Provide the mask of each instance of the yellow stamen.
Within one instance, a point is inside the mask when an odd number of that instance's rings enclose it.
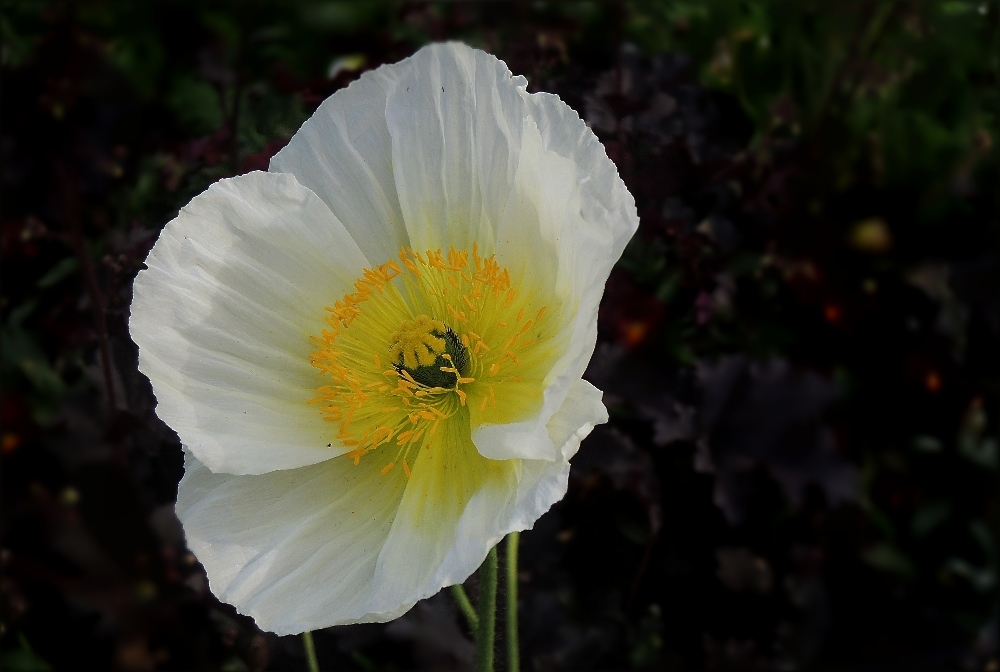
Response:
[[[395,453],[378,459],[383,476],[400,463],[409,478],[414,447],[429,449],[442,423],[469,422],[468,399],[471,393],[483,421],[493,423],[513,422],[529,416],[541,404],[545,377],[565,346],[555,338],[562,326],[539,300],[534,286],[513,287],[509,270],[499,265],[494,256],[483,256],[477,243],[469,251],[452,248],[418,252],[408,247],[400,250],[397,258],[363,271],[350,291],[327,308],[326,327],[318,334],[308,335],[315,348],[309,360],[321,378],[309,402],[331,423],[339,445],[349,448],[346,456],[357,465],[369,453],[393,444]],[[451,436],[452,425],[446,424],[445,438]],[[434,441],[435,450],[448,446]]]

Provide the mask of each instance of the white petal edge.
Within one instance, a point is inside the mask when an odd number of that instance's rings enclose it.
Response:
[[[547,430],[554,444],[559,447],[560,459],[570,460],[577,452],[582,442],[593,430],[596,426],[607,422],[609,418],[607,410],[603,403],[603,392],[588,381],[581,379],[573,384],[563,405],[548,423]]]
[[[427,528],[416,534],[407,523],[405,507],[401,509],[379,558],[375,583],[387,591],[378,605],[379,610],[390,609],[393,604],[410,596],[419,600],[431,596],[444,587],[464,582],[482,563],[490,549],[511,532],[531,529],[536,521],[566,494],[570,465],[569,460],[577,451],[581,442],[597,425],[607,421],[607,412],[601,401],[602,393],[586,381],[578,380],[566,401],[549,423],[550,440],[558,446],[559,460],[516,460],[517,468],[512,478],[489,482],[471,498],[455,527],[443,527],[433,531],[436,538],[428,539]],[[429,551],[436,548],[439,552],[436,557]],[[415,558],[421,558],[424,562],[414,563]]]
[[[512,190],[521,142],[520,135],[527,110],[523,96],[527,80],[512,75],[504,63],[488,53],[457,43],[429,45],[395,67],[398,78],[387,97],[385,116],[392,142],[392,163],[398,196],[410,241],[417,251],[452,247],[470,250],[477,241],[481,253],[491,255],[495,227]]]
[[[481,253],[496,252],[502,265],[524,271],[534,285],[558,295],[554,302],[572,315],[561,335],[570,346],[550,372],[541,409],[535,416],[516,423],[478,427],[474,436],[481,453],[488,458],[556,459],[557,447],[546,438],[546,424],[563,402],[570,385],[582,375],[596,343],[596,314],[606,277],[639,224],[634,202],[601,144],[575,111],[553,94],[527,94],[525,78],[512,76],[503,61],[457,42],[427,46],[406,60],[375,69],[326,101],[271,163],[271,170],[288,170],[316,191],[347,226],[372,265],[393,257],[401,245],[410,244],[417,249],[465,247],[482,240]]]
[[[256,172],[218,182],[190,202],[163,230],[135,281],[129,329],[139,348],[139,370],[149,378],[158,401],[156,414],[178,433],[182,442],[213,471],[245,474],[292,468],[325,460],[344,451],[333,438],[335,430],[309,402],[321,380],[308,359],[315,346],[308,337],[324,329],[325,307],[348,291],[367,262],[346,231],[319,198],[289,175]]]
[[[597,138],[574,111],[553,94],[524,94],[533,117],[525,120],[516,184],[497,232],[497,257],[501,264],[524,269],[525,281],[552,288],[557,302],[569,317],[561,335],[568,347],[547,376],[542,407],[535,416],[519,422],[500,425],[480,425],[472,436],[481,454],[492,459],[557,459],[558,446],[547,439],[545,428],[587,366],[595,348],[597,311],[607,278],[639,223],[634,201]]]
[[[459,43],[430,44],[405,60],[364,73],[358,80],[329,97],[271,161],[270,171],[291,173],[320,196],[345,225],[373,266],[395,257],[401,246],[412,245],[417,251],[452,247],[465,250],[478,241],[484,254],[492,253],[492,230],[510,194],[517,164],[521,130],[527,111],[523,96],[527,80],[512,75],[504,63],[491,55]]]
[[[283,635],[342,624],[389,621],[406,612],[417,601],[464,580],[480,566],[488,551],[511,531],[531,529],[537,519],[566,494],[571,457],[594,426],[608,419],[597,389],[582,380],[573,389],[570,402],[553,417],[549,431],[563,458],[557,461],[520,461],[517,480],[490,483],[473,496],[456,525],[434,531],[443,540],[444,553],[415,567],[412,547],[427,544],[396,523],[407,480],[398,468],[383,476],[375,470],[357,466],[345,456],[297,469],[247,476],[214,473],[188,451],[185,456],[185,474],[178,488],[177,514],[184,526],[187,543],[205,567],[213,593],[256,621],[261,628]]]
[[[386,99],[398,78],[402,64],[384,66],[365,73],[357,80],[326,99],[292,137],[288,144],[270,160],[269,171],[292,173],[299,182],[313,190],[344,225],[372,266],[376,266],[396,257],[401,247],[410,245],[395,187],[391,140],[386,121]]]
[[[341,457],[305,467],[256,475],[215,474],[191,454],[186,452],[185,474],[179,485],[176,512],[184,527],[187,544],[205,568],[213,594],[255,619],[259,627],[283,635],[354,622],[384,622],[400,616],[414,604],[417,598],[403,598],[389,611],[374,614],[370,607],[374,591],[375,564],[393,520],[406,482],[399,469],[383,477],[376,470],[354,465],[349,458]]]

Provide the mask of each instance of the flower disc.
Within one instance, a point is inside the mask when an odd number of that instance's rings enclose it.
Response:
[[[362,458],[378,460],[383,475],[399,464],[408,477],[422,450],[441,449],[441,423],[453,426],[453,431],[471,437],[470,415],[474,412],[476,424],[503,424],[525,419],[540,406],[544,380],[559,351],[558,316],[549,313],[536,291],[512,286],[510,273],[492,257],[482,258],[475,244],[472,250],[427,251],[401,250],[398,259],[364,271],[355,289],[329,308],[328,329],[314,339],[320,346],[311,359],[330,382],[318,388],[314,401],[338,428],[337,441],[352,448],[348,455],[358,464]]]

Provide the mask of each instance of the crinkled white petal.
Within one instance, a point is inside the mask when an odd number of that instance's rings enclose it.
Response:
[[[510,469],[489,480],[473,494],[460,514],[447,508],[435,510],[415,505],[425,494],[411,485],[401,503],[400,509],[376,568],[376,582],[387,591],[379,608],[385,609],[409,594],[421,599],[434,594],[443,587],[462,582],[480,566],[489,550],[510,532],[530,529],[538,518],[565,495],[570,467],[569,460],[576,452],[581,442],[597,425],[607,421],[607,413],[601,401],[601,392],[585,381],[579,380],[572,387],[565,404],[553,416],[548,427],[549,441],[557,446],[558,460],[513,460],[502,463],[510,465]]]
[[[477,569],[490,549],[511,531],[527,529],[566,492],[570,459],[593,426],[608,419],[597,390],[581,380],[549,424],[551,440],[559,446],[560,461],[514,460],[495,478],[487,480],[477,491],[461,493],[462,483],[452,483],[456,497],[431,496],[432,504],[422,509],[413,503],[428,493],[420,491],[417,470],[409,480],[399,468],[380,475],[377,462],[363,460],[357,467],[345,456],[301,468],[247,476],[214,473],[187,452],[184,476],[178,489],[177,514],[184,526],[188,544],[205,567],[213,593],[255,619],[260,627],[282,635],[353,622],[384,622],[400,616],[416,602],[447,586],[462,582]],[[450,475],[447,462],[423,462],[432,481],[439,484]],[[467,502],[455,512],[453,504]]]
[[[323,202],[290,175],[255,173],[218,182],[186,206],[164,229],[135,282],[130,321],[131,338],[139,345],[139,368],[151,381],[157,400],[157,415],[178,433],[183,443],[212,470],[241,474],[292,468],[325,460],[344,451],[333,438],[335,430],[309,402],[321,381],[309,358],[314,346],[309,337],[324,329],[325,307],[348,291],[366,264],[361,252]]]
[[[483,455],[495,459],[520,458],[556,460],[558,446],[546,441],[545,427],[557,409],[561,408],[573,383],[581,378],[596,345],[596,320],[598,307],[609,272],[639,224],[634,201],[596,137],[571,108],[551,94],[525,94],[532,116],[525,120],[515,189],[502,216],[497,234],[496,250],[499,263],[517,268],[522,264],[527,281],[553,290],[553,300],[569,317],[562,336],[569,346],[548,374],[542,407],[534,417],[516,423],[479,426],[474,433],[474,441]]]
[[[419,251],[440,248],[471,249],[476,242],[483,253],[491,254],[494,226],[511,192],[517,165],[523,119],[527,116],[522,93],[527,81],[522,77],[513,77],[505,64],[489,54],[460,44],[450,43],[428,46],[394,68],[398,78],[387,97],[385,115],[392,142],[392,162],[399,201],[412,245]]]
[[[377,588],[374,582],[376,561],[387,537],[405,487],[405,476],[398,470],[382,477],[377,469],[355,464],[347,457],[336,458],[315,465],[257,475],[215,474],[191,455],[186,455],[184,476],[179,485],[176,512],[184,527],[187,543],[206,569],[212,592],[244,614],[252,616],[261,628],[285,635],[344,623],[387,621],[399,616],[414,604],[417,596],[403,596],[387,610],[375,613],[371,607]]]
[[[271,159],[269,171],[292,173],[300,183],[312,189],[339,219],[368,260],[370,266],[376,266],[396,257],[401,247],[410,245],[396,191],[391,140],[386,119],[386,98],[400,76],[400,65],[381,67],[367,73],[326,100],[295,134],[287,145]]]
[[[614,263],[618,260],[639,224],[634,199],[619,176],[616,166],[607,155],[604,147],[575,111],[552,93],[524,94],[539,132],[543,150],[571,160],[576,164],[580,203],[579,217],[572,221],[569,231],[573,235],[562,239],[563,245],[560,255],[568,255],[572,261],[574,282],[580,292],[584,288],[603,287]]]
[[[608,420],[599,390],[580,379],[595,344],[597,307],[609,272],[638,224],[634,203],[595,136],[572,110],[553,95],[525,93],[526,82],[493,57],[456,43],[426,47],[408,60],[373,71],[326,101],[271,163],[272,172],[222,181],[197,198],[167,226],[136,281],[130,330],[140,347],[140,369],[151,379],[159,404],[157,413],[178,432],[189,451],[176,505],[192,549],[205,565],[213,592],[281,635],[343,623],[391,620],[444,586],[464,581],[505,534],[527,528],[566,492],[570,459],[593,426]],[[380,475],[384,461],[363,458],[357,467],[335,440],[336,428],[309,402],[323,381],[310,363],[313,336],[325,329],[326,308],[351,290],[365,268],[394,258],[400,247],[472,249],[473,244],[511,270],[513,283],[545,298],[547,308],[564,321],[558,341],[567,345],[547,375],[540,409],[530,418],[502,425],[461,426],[462,440],[421,450],[409,479],[398,466]],[[454,447],[462,448],[463,464],[452,461]]]
[[[608,414],[603,402],[603,392],[585,380],[581,379],[573,383],[563,405],[551,419],[547,427],[550,437],[559,450],[560,457],[564,460],[569,460],[575,455],[583,439],[589,435],[596,425],[602,424],[608,421]]]
[[[547,440],[546,425],[565,400],[570,385],[582,375],[596,343],[596,312],[607,276],[639,223],[633,200],[599,141],[575,112],[553,94],[527,94],[525,78],[512,76],[505,64],[489,54],[455,43],[430,45],[402,62],[378,68],[328,99],[272,161],[271,170],[290,171],[318,193],[345,225],[372,265],[394,257],[403,244],[418,249],[469,249],[476,242],[482,254],[496,253],[500,263],[511,269],[515,281],[551,295],[550,310],[559,310],[567,321],[560,336],[569,346],[549,372],[542,405],[533,417],[505,425],[483,425],[475,429],[474,440],[482,455],[491,458],[557,459],[557,447]]]

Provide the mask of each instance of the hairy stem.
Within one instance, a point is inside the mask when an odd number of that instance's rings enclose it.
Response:
[[[462,585],[458,584],[451,587],[452,595],[458,605],[466,620],[470,630],[474,636],[478,633],[479,619],[474,607],[471,602]]]
[[[477,656],[476,672],[493,672],[494,666],[494,650],[496,615],[496,596],[498,568],[498,555],[497,550],[494,546],[489,552],[485,561],[480,569],[479,626],[476,640]]]

